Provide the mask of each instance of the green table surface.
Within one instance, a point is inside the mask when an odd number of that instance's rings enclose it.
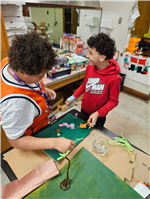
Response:
[[[85,122],[85,121],[77,117],[76,119],[75,116],[69,113],[60,120],[49,127],[33,135],[34,137],[45,138],[53,138],[57,137],[58,138],[56,130],[59,129],[60,129],[60,133],[61,133],[60,137],[63,137],[76,141],[76,145],[75,146],[79,144],[82,140],[83,139],[80,138],[84,138],[91,132],[92,128],[90,129],[83,129],[79,128],[80,123],[84,124]],[[55,149],[44,149],[42,150],[46,153],[56,161],[57,161],[57,158],[61,157],[59,151]],[[59,124],[61,124],[65,122],[69,124],[74,123],[75,125],[75,129],[71,129],[66,127],[67,126],[59,127]],[[77,140],[80,139],[81,139],[81,140]]]
[[[67,164],[60,170],[60,174],[52,179],[48,181],[37,189],[24,198],[29,199],[42,198],[46,199],[50,198],[51,199],[87,199],[91,198],[96,199],[142,199],[142,197],[136,192],[127,184],[108,168],[95,157],[88,151],[84,147],[71,159],[71,162],[69,172],[69,176],[72,181],[71,186],[69,190],[65,191],[60,188],[60,184],[66,177],[67,170],[68,164]]]

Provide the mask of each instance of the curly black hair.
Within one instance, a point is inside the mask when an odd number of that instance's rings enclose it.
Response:
[[[88,46],[92,48],[93,47],[95,47],[97,52],[102,55],[105,55],[106,57],[106,59],[110,59],[113,58],[114,55],[116,50],[115,43],[116,42],[112,39],[111,39],[109,35],[104,33],[100,33],[96,35],[90,37],[87,41]]]
[[[41,73],[44,69],[50,70],[57,62],[55,58],[56,56],[52,48],[52,46],[48,41],[48,40],[43,38],[35,31],[21,35],[16,35],[14,40],[12,40],[12,43],[8,51],[8,55],[9,61],[10,66],[13,70],[18,71],[18,69],[22,69],[27,75],[37,75]]]

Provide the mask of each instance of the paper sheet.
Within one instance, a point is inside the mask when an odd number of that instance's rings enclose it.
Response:
[[[86,147],[89,152],[91,153],[105,165],[116,174],[123,180],[128,179],[130,182],[133,172],[134,169],[130,167],[130,161],[132,161],[132,157],[124,147],[115,145],[110,145],[110,150],[106,156],[98,156],[93,150],[92,145],[95,138],[100,137],[104,137],[108,139],[110,141],[112,141],[112,139],[108,137],[103,134],[101,134],[97,131],[95,129],[91,132],[90,136],[87,136],[84,140],[81,145],[82,146]],[[136,157],[136,153],[134,150],[133,153],[134,158]]]
[[[144,185],[140,183],[138,183],[134,188],[134,190],[138,193],[144,198],[145,198],[150,194],[150,190]]]
[[[127,179],[130,181],[133,173],[133,170],[130,165],[130,161],[132,161],[132,157],[131,156],[126,149],[120,146],[111,146],[109,153],[106,156],[102,157],[96,155],[92,148],[92,144],[95,138],[100,136],[104,136],[105,137],[109,140],[111,141],[111,139],[106,136],[95,130],[92,130],[92,131],[89,136],[86,137],[79,145],[75,147],[73,151],[68,155],[69,159],[71,159],[83,146],[86,148],[103,163],[110,169],[119,176],[122,180]],[[34,151],[34,154],[31,152],[21,150],[13,149],[14,151],[12,152],[10,151],[4,156],[12,169],[17,177],[21,175],[23,176],[27,174],[31,171],[31,168],[33,168],[32,170],[38,166],[39,162],[39,151]],[[67,162],[66,158],[57,162],[56,163],[58,170],[60,170]],[[45,160],[45,158],[50,157],[43,152],[42,151],[40,152],[41,156],[41,162],[43,158],[43,160],[42,164]],[[134,157],[136,156],[136,152],[134,150]],[[16,159],[17,157],[17,162],[19,163],[16,163]]]
[[[38,167],[25,176],[21,179],[20,180],[16,180],[2,187],[1,188],[1,195],[2,199],[9,199],[11,198],[16,199],[20,199],[22,198],[35,189],[48,180],[59,174],[59,172],[53,160],[51,159]]]
[[[117,135],[122,135],[119,133],[122,133],[125,138],[132,144],[140,149],[150,155],[149,134],[149,130],[146,128],[142,126],[137,123],[134,122],[127,118],[116,112],[113,112],[107,119],[105,124],[105,128],[109,129],[111,131]],[[127,106],[128,108],[128,103],[127,102],[124,106]],[[145,78],[146,80],[146,76],[144,76]],[[138,104],[137,107],[138,109]],[[125,108],[127,107],[123,107]],[[146,138],[148,139],[145,139]]]
[[[46,162],[51,159],[50,157],[41,150],[31,151],[23,150],[14,148],[6,153],[4,155],[5,160],[6,160],[15,174],[16,176],[19,180],[30,172],[34,169],[36,168],[45,162]]]
[[[124,48],[127,48],[129,44],[129,39],[130,41],[131,34],[128,34],[127,37]]]
[[[132,161],[132,157],[125,148],[121,146],[113,145],[110,146],[110,150],[106,156],[98,156],[93,150],[92,145],[95,138],[100,137],[104,137],[108,139],[110,141],[112,141],[112,139],[108,137],[94,129],[93,129],[91,133],[77,146],[74,149],[67,157],[70,159],[72,159],[79,150],[83,147],[85,148],[93,155],[99,160],[112,171],[123,180],[128,179],[126,180],[131,181],[132,179],[133,172],[136,166],[133,169],[130,165],[130,164]],[[57,162],[56,163],[56,164],[59,171],[67,162],[66,158]],[[134,149],[133,154],[134,158],[136,158],[136,155],[137,153]]]
[[[68,164],[63,167],[60,171],[60,175],[57,176],[51,180],[50,180],[28,195],[25,199],[33,199],[37,198],[44,199],[86,199],[111,199],[141,199],[143,198],[128,185],[109,169],[105,165],[92,155],[89,151],[83,148],[71,159],[71,162],[69,172],[69,178],[72,180],[70,190],[65,191],[60,188],[60,184],[66,177],[66,173]]]

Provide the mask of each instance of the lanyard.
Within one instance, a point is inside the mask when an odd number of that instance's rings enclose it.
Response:
[[[52,110],[51,107],[49,103],[49,99],[47,95],[40,86],[40,84],[39,83],[35,83],[39,88],[41,91],[42,92],[38,91],[34,90],[34,89],[24,82],[19,79],[21,78],[17,78],[19,77],[14,73],[10,67],[9,66],[9,70],[12,75],[21,85],[29,88],[33,90],[41,96],[44,97],[47,103],[48,107],[51,113]]]

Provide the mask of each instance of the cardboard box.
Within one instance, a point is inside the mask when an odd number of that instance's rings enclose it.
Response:
[[[41,22],[41,25],[39,26],[37,26],[37,30],[40,30],[40,35],[46,35],[46,26],[45,28],[46,24],[45,22]]]
[[[56,114],[59,112],[59,107],[57,107],[52,111]]]
[[[34,22],[31,23],[33,24],[36,31],[41,35],[46,35],[46,26],[45,28],[46,23],[45,22],[41,22],[41,25],[40,26],[36,26],[38,25]]]
[[[71,104],[71,106],[67,106],[67,105],[63,103],[59,105],[58,106],[60,110],[65,111],[74,106],[75,102],[73,101]]]
[[[78,98],[76,98],[77,101],[81,101],[83,99],[83,95],[85,94],[81,94]]]
[[[81,101],[83,98],[84,93],[82,94],[77,98],[76,99],[77,101]],[[74,94],[77,89],[74,89],[73,92]]]
[[[44,27],[39,26],[41,27],[37,27],[37,30],[40,30],[40,33],[38,34],[42,35],[46,35],[46,28]]]

